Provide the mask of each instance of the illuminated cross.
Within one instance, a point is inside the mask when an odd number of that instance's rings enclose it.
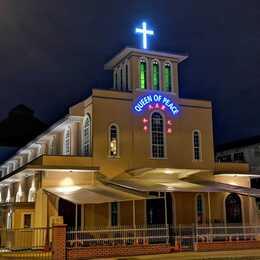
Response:
[[[143,22],[142,24],[142,28],[136,28],[136,31],[134,32],[138,33],[143,34],[143,49],[147,49],[147,35],[154,35],[154,31],[151,30],[147,30],[147,26],[146,22]]]

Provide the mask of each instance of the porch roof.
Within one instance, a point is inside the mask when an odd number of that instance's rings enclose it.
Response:
[[[77,172],[98,172],[100,167],[93,166],[92,161],[90,157],[76,156],[72,156],[58,155],[60,156],[52,155],[43,155],[39,157],[21,167],[9,174],[1,178],[0,179],[0,186],[8,185],[11,183],[19,181],[25,177],[29,176],[34,175],[35,171],[47,170],[51,171],[52,170],[58,171]]]
[[[213,171],[204,170],[184,169],[167,169],[163,168],[151,169],[146,168],[144,169],[138,169],[126,172],[119,176],[110,180],[105,180],[109,183],[120,186],[126,188],[144,192],[154,191],[161,192],[179,191],[184,192],[233,192],[245,195],[249,195],[253,196],[260,197],[260,189],[256,189],[243,186],[229,184],[216,181]]]
[[[76,204],[94,204],[110,202],[121,201],[134,200],[147,199],[148,195],[145,193],[131,190],[109,184],[106,184],[99,181],[95,181],[97,182],[93,185],[78,185],[70,186],[52,187],[48,187],[44,188],[46,191],[64,199],[72,202]]]

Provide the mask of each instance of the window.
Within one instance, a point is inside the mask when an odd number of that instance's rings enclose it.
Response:
[[[242,223],[242,215],[241,202],[240,198],[237,194],[233,193],[227,196],[225,202],[226,217],[226,221],[229,225],[230,223],[235,224]]]
[[[57,137],[53,136],[49,144],[49,154],[51,155],[55,155],[56,153],[56,138]]]
[[[8,174],[8,168],[5,166],[3,166],[2,169],[2,177]]]
[[[23,228],[31,228],[32,224],[32,215],[30,214],[24,214],[23,223]]]
[[[162,115],[158,112],[154,112],[151,116],[151,133],[152,157],[155,158],[164,158],[165,156],[165,148],[164,123],[164,119]]]
[[[91,119],[89,114],[87,114],[83,122],[83,126],[82,141],[83,142],[82,145],[83,145],[82,147],[83,155],[89,156],[91,153]]]
[[[140,64],[140,88],[143,89],[147,89],[147,64],[145,60],[143,59],[141,59]]]
[[[33,155],[31,149],[29,152],[28,150],[27,158],[28,162],[32,161],[33,159]]]
[[[228,155],[223,155],[218,157],[218,160],[221,162],[232,162],[232,155],[230,154],[226,154]]]
[[[172,91],[172,68],[170,63],[166,63],[164,66],[163,75],[164,73],[164,90],[170,92]]]
[[[114,72],[114,89],[117,89],[117,69],[115,69]]]
[[[66,155],[70,155],[71,153],[71,129],[69,127],[65,130],[64,145],[64,154]]]
[[[10,173],[14,170],[13,163],[10,163],[9,166],[9,173]]]
[[[194,130],[193,133],[193,159],[196,160],[201,160],[201,146],[200,141],[201,143],[200,131],[198,130]]]
[[[129,81],[129,69],[128,62],[126,62],[125,67],[125,88],[126,90],[130,90]]]
[[[200,195],[197,195],[196,202],[196,216],[197,224],[203,224],[204,220],[204,198],[202,194],[198,194]]]
[[[153,90],[160,90],[160,78],[159,65],[158,61],[153,61],[152,64],[152,86]]]
[[[19,168],[19,161],[20,161],[18,157],[14,162],[14,170],[15,170]]]
[[[36,157],[37,157],[43,154],[43,146],[39,144],[37,148]]]
[[[256,157],[260,157],[260,146],[259,145],[255,147],[254,150],[254,154]]]
[[[120,71],[120,88],[123,89],[123,69],[121,66]]]
[[[109,156],[110,156],[114,157],[119,156],[119,129],[117,125],[113,124],[109,127]]]
[[[244,154],[243,152],[236,152],[238,153],[234,153],[234,161],[239,162],[244,162],[245,161]]]
[[[121,69],[119,67],[117,70],[117,78],[116,76],[117,80],[117,84],[116,82],[117,86],[117,88],[119,91],[121,87],[120,83],[121,85],[121,75],[120,77],[121,73]]]
[[[119,224],[118,221],[119,223],[118,219],[119,221],[118,213],[119,209],[118,204],[117,202],[113,202],[109,205],[111,205],[111,210],[110,214],[111,220],[111,226],[116,226]]]

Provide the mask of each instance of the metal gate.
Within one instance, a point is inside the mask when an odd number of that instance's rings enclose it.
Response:
[[[195,236],[194,235],[194,227],[192,226],[184,226],[182,225],[176,228],[176,241],[183,252],[184,251],[193,251],[194,249]]]

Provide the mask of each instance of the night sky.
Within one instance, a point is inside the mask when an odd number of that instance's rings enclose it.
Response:
[[[34,109],[37,117],[50,124],[66,114],[69,106],[83,99],[89,95],[91,88],[112,88],[112,73],[103,69],[104,63],[125,46],[138,47],[138,36],[134,34],[134,28],[140,25],[143,20],[147,21],[150,28],[154,29],[155,35],[150,42],[151,50],[186,53],[191,57],[180,66],[180,89],[181,97],[199,99],[208,99],[213,101],[214,111],[215,142],[218,144],[236,139],[260,134],[260,29],[260,0],[220,0],[216,1],[202,0],[97,0],[70,0],[66,1],[50,0],[0,0],[0,84],[1,88],[0,101],[0,120],[6,117],[9,110],[16,105],[22,103]]]

